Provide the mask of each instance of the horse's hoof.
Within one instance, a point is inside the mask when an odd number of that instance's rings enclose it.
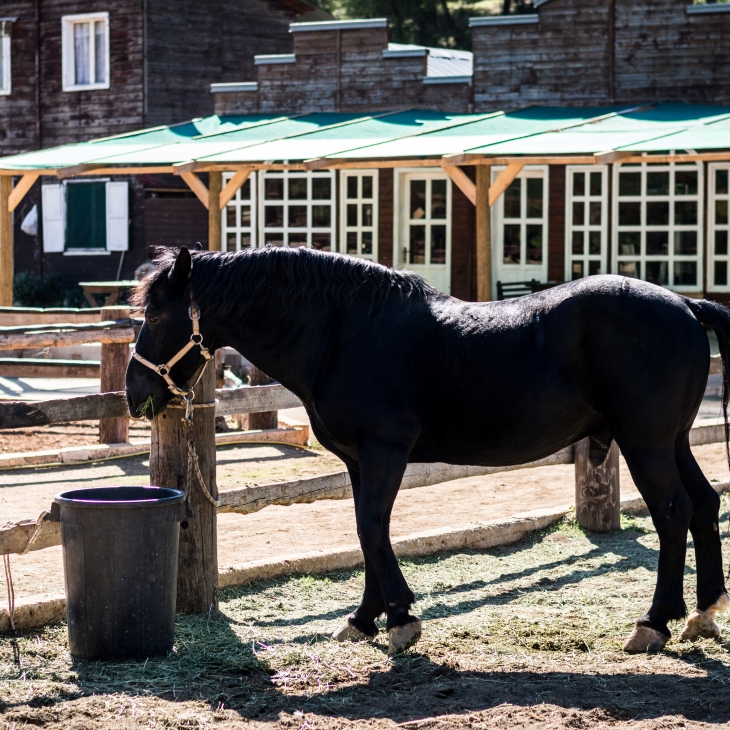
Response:
[[[392,628],[388,631],[389,637],[389,642],[388,655],[394,655],[405,651],[416,643],[420,638],[422,631],[422,622],[416,617],[415,620],[403,626],[397,626]]]
[[[711,606],[705,610],[694,609],[688,618],[685,626],[680,638],[681,641],[696,641],[702,638],[707,638],[714,639],[719,638],[721,631],[719,626],[715,620],[715,616],[722,611],[730,607],[730,599],[726,593],[723,593],[717,601]]]
[[[662,651],[669,638],[658,630],[649,627],[637,625],[634,629],[624,645],[623,651],[629,653],[640,653]]]
[[[336,631],[332,635],[332,639],[341,642],[349,641],[356,642],[370,640],[372,637],[359,630],[348,620]]]

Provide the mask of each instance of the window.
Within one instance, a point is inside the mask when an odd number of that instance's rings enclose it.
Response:
[[[281,172],[267,172],[260,175],[259,192],[261,203],[261,212],[259,245],[304,246],[326,251],[335,251],[334,171],[320,172],[293,172],[286,170]]]
[[[124,181],[67,181],[59,184],[43,184],[42,189],[43,244],[44,253],[61,252],[68,254],[106,253],[112,251],[126,251],[128,247],[129,215],[129,200],[128,183]]]
[[[9,95],[11,92],[12,79],[11,66],[11,43],[10,30],[12,27],[12,23],[4,20],[0,20],[0,95]]]
[[[710,291],[730,292],[730,252],[729,248],[730,226],[729,216],[730,198],[730,163],[709,165],[709,178],[708,238],[709,269],[708,274],[708,287]]]
[[[341,191],[340,198],[342,202],[340,252],[376,261],[378,258],[378,171],[342,171],[340,175]]]
[[[701,289],[702,237],[702,166],[695,164],[680,164],[654,165],[642,164],[615,165],[614,176],[615,189],[613,217],[614,221],[614,270],[617,274],[638,278],[679,291],[697,291]]]
[[[570,281],[590,275],[607,274],[607,168],[592,166],[567,166],[566,171],[566,263],[565,280]]]
[[[256,246],[255,234],[256,228],[256,173],[252,172],[222,212],[222,251],[237,251]],[[224,173],[223,178],[223,186],[233,177],[233,173]]]
[[[71,15],[62,17],[63,72],[63,91],[74,91],[109,88],[109,23],[108,12],[89,15]]]

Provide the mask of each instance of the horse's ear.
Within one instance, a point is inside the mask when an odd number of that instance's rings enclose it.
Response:
[[[181,247],[175,262],[169,274],[168,278],[171,285],[176,288],[184,288],[187,284],[192,268],[192,262],[189,250],[185,247]]]
[[[202,251],[203,249],[202,243],[198,242],[195,245],[194,250],[197,251]]]

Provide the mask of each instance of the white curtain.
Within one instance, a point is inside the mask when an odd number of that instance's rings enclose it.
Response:
[[[106,42],[105,21],[95,21],[95,83],[105,83],[107,80],[106,76],[107,72],[106,67]]]
[[[74,23],[74,50],[75,72],[75,85],[86,85],[91,83],[90,54],[90,23]]]

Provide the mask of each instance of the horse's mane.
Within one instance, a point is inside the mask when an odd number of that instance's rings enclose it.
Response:
[[[371,311],[379,311],[390,297],[397,297],[403,301],[422,301],[430,294],[439,294],[422,277],[412,272],[395,270],[363,259],[300,247],[292,248],[268,246],[234,253],[192,252],[193,266],[190,284],[193,299],[203,309],[224,317],[234,312],[238,314],[261,307],[270,295],[275,295],[286,305],[325,301],[335,305],[350,304],[359,294],[368,297]],[[149,302],[158,280],[169,273],[177,257],[177,249],[159,248],[155,260],[156,268],[137,287],[131,303],[144,308]]]

